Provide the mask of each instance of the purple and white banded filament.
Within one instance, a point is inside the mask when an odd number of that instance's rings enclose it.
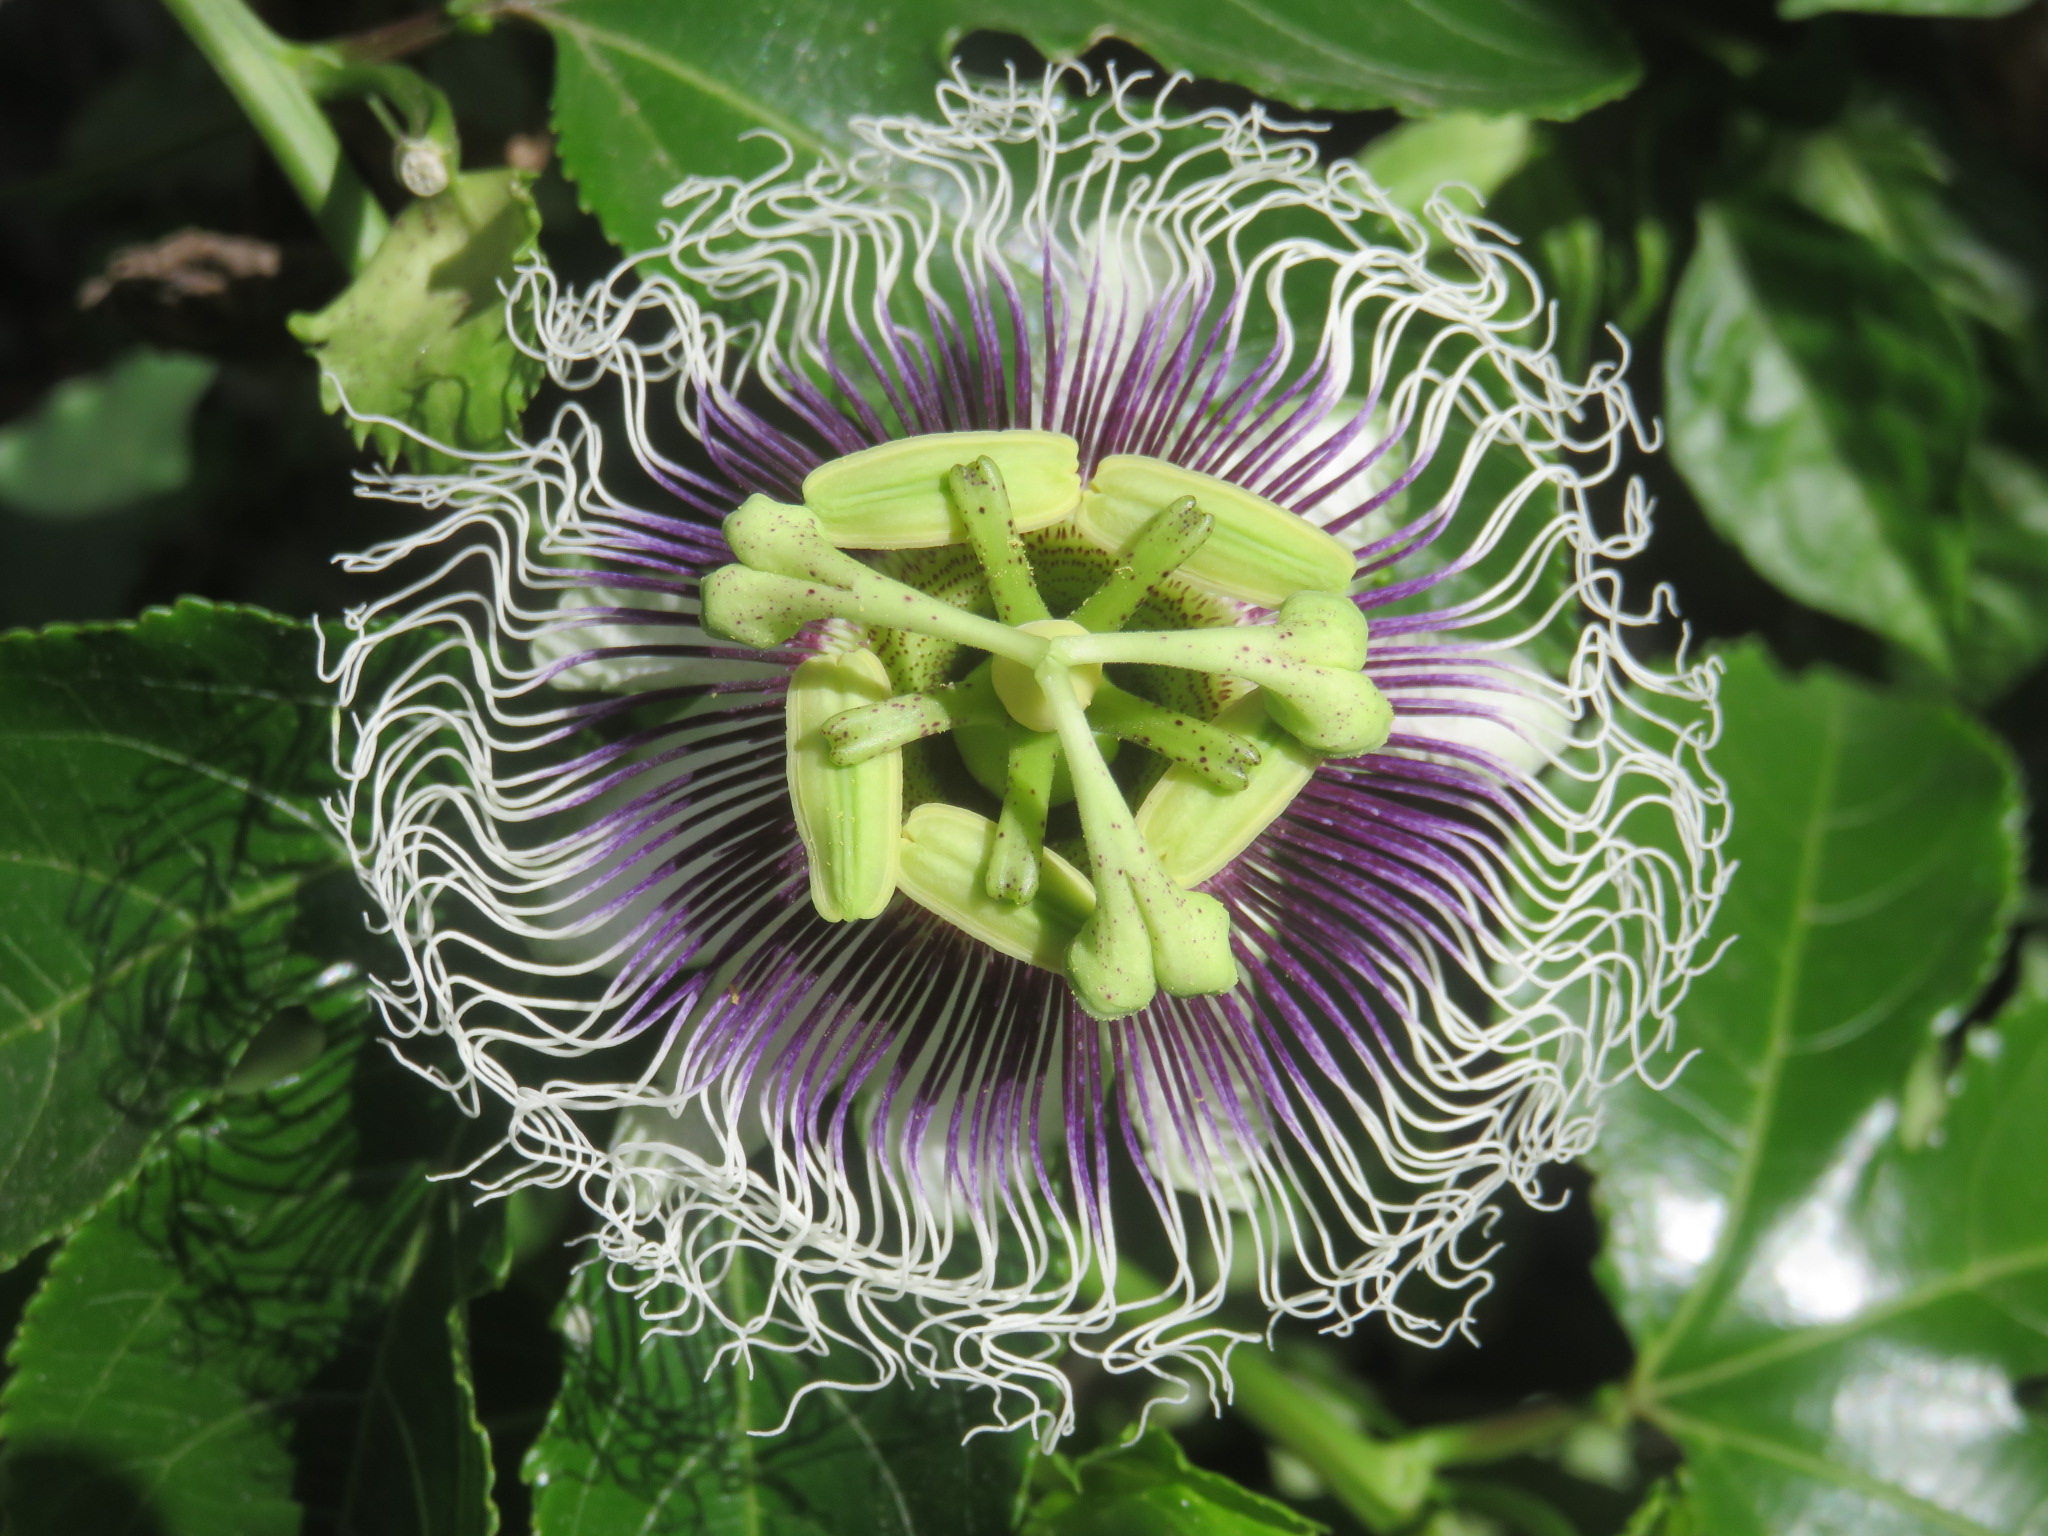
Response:
[[[376,997],[422,1071],[510,1116],[492,1185],[575,1182],[603,1215],[603,1256],[673,1326],[724,1326],[738,1349],[850,1345],[879,1381],[905,1368],[993,1389],[992,1419],[1058,1437],[1072,1422],[1059,1351],[1077,1347],[1119,1371],[1189,1364],[1215,1379],[1234,1335],[1214,1317],[1247,1244],[1262,1306],[1340,1327],[1377,1312],[1415,1338],[1447,1337],[1485,1289],[1483,1213],[1591,1140],[1600,1088],[1661,1050],[1721,892],[1725,804],[1698,755],[1714,730],[1712,666],[1658,670],[1630,654],[1612,568],[1647,536],[1648,510],[1631,484],[1614,533],[1596,533],[1587,501],[1637,427],[1615,368],[1570,384],[1542,344],[1540,294],[1499,234],[1441,198],[1421,223],[1255,116],[1174,111],[1071,71],[1019,86],[947,85],[937,119],[857,123],[865,148],[845,165],[679,188],[670,241],[581,293],[533,269],[512,296],[514,327],[561,387],[619,405],[643,506],[606,489],[604,435],[582,403],[563,406],[546,435],[446,476],[384,477],[373,493],[442,513],[433,526],[357,559],[399,589],[357,611],[338,675],[360,711],[337,820],[405,961]],[[847,643],[834,625],[777,654],[724,648],[695,627],[697,581],[728,558],[718,521],[752,491],[794,501],[816,463],[906,433],[1031,426],[1074,434],[1084,459],[1138,451],[1229,479],[1306,514],[1357,546],[1375,678],[1398,712],[1383,752],[1325,766],[1286,814],[1208,887],[1230,906],[1245,986],[1099,1026],[1051,975],[994,953],[904,900],[870,923],[826,924],[813,912],[783,780],[782,688],[805,648]],[[1142,1324],[1101,1280],[1135,1236],[1176,1265]],[[772,1255],[776,1284],[757,1316],[727,1316],[721,1280],[736,1250]],[[1402,1299],[1418,1275],[1465,1301],[1459,1316],[1431,1316]]]

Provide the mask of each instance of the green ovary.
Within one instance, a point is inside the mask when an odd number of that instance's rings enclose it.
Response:
[[[822,465],[805,483],[824,504],[789,507],[756,496],[727,520],[727,538],[739,560],[705,580],[703,625],[715,635],[755,646],[779,645],[819,619],[859,625],[864,646],[834,672],[808,662],[792,694],[788,778],[819,912],[830,921],[871,918],[899,891],[982,943],[1065,976],[1085,1010],[1106,1020],[1138,1012],[1157,996],[1222,993],[1238,983],[1226,909],[1195,886],[1223,869],[1299,794],[1323,757],[1375,751],[1391,728],[1391,709],[1364,672],[1367,622],[1342,590],[1349,555],[1305,521],[1246,491],[1153,459],[1113,458],[1083,487],[1071,437],[1022,431],[916,437]],[[1242,623],[1246,594],[1279,609],[1273,624]]]

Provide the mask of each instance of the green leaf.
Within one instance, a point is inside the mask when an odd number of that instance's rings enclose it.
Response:
[[[115,510],[183,487],[191,475],[189,420],[218,370],[211,360],[187,354],[136,350],[102,372],[61,383],[26,416],[0,428],[0,503],[24,512],[50,518],[80,517]]]
[[[631,1299],[609,1288],[597,1266],[578,1276],[562,1319],[570,1350],[563,1389],[524,1467],[533,1489],[536,1536],[670,1536],[1005,1536],[1028,1444],[1020,1434],[983,1434],[961,1444],[982,1415],[960,1389],[901,1381],[873,1392],[818,1391],[807,1396],[780,1434],[761,1434],[782,1424],[794,1393],[820,1373],[820,1361],[756,1348],[750,1363],[714,1357],[725,1336],[712,1329],[685,1337],[645,1337]],[[744,1264],[735,1268],[733,1290],[740,1290]]]
[[[59,1536],[128,1529],[168,1536],[292,1536],[306,1516],[293,1495],[302,1456],[347,1455],[361,1424],[399,1413],[383,1403],[402,1390],[415,1458],[444,1457],[472,1422],[444,1306],[421,1323],[414,1314],[448,1294],[445,1273],[418,1279],[431,1234],[449,1220],[455,1197],[425,1176],[447,1166],[464,1121],[369,1037],[367,1011],[357,1002],[326,1022],[343,1040],[305,1072],[179,1132],[127,1192],[98,1211],[61,1250],[26,1314],[10,1358],[15,1370],[0,1401],[0,1505],[15,1536]],[[487,1519],[435,1523],[390,1521],[363,1530],[484,1532]],[[437,1460],[426,1472],[473,1493],[474,1470],[466,1458],[454,1470]],[[383,1311],[411,1271],[415,1277],[386,1327]],[[423,1424],[434,1411],[453,1417],[437,1439]],[[421,1475],[417,1466],[388,1465],[377,1476]]]
[[[445,468],[453,461],[392,426],[365,422],[360,417],[388,416],[437,443],[459,450],[487,450],[502,446],[538,382],[540,365],[517,348],[506,330],[502,286],[511,281],[516,263],[533,252],[540,222],[523,173],[505,170],[463,173],[441,194],[411,203],[353,284],[322,312],[292,317],[291,328],[323,368],[322,400],[328,410],[348,409],[357,442],[370,441],[389,462],[402,457],[419,468]]]
[[[1470,187],[1486,200],[1527,162],[1533,146],[1533,133],[1527,117],[1491,116],[1463,112],[1399,126],[1373,140],[1358,156],[1361,165],[1396,204],[1417,211],[1440,187],[1454,183]]]
[[[2047,1015],[2036,1007],[2007,1026],[2008,1060],[1977,1065],[1924,1150],[1907,1150],[1899,1110],[1924,1042],[1961,1019],[1999,955],[2018,887],[2020,803],[2013,767],[2000,747],[1967,717],[1933,704],[1888,698],[1824,671],[1787,679],[1752,648],[1732,655],[1723,693],[1727,730],[1713,760],[1733,796],[1730,856],[1740,861],[1722,914],[1733,947],[1692,989],[1679,1018],[1679,1044],[1698,1053],[1664,1093],[1628,1084],[1611,1096],[1596,1165],[1609,1218],[1608,1286],[1639,1347],[1631,1401],[1686,1451],[1701,1528],[1725,1536],[1803,1531],[2018,1532],[2048,1501],[2048,1448],[2014,1403],[2013,1380],[2048,1369],[2048,1202],[2038,1176],[2048,1139],[2039,1104],[2048,1087]]]
[[[852,147],[847,121],[855,115],[910,113],[931,117],[943,60],[956,40],[977,28],[1022,34],[1049,57],[1071,57],[1111,33],[1147,51],[1166,67],[1235,83],[1305,108],[1340,110],[1392,106],[1418,115],[1455,111],[1571,117],[1630,89],[1639,71],[1631,48],[1602,10],[1578,0],[1279,0],[1257,7],[1187,6],[1175,0],[1130,0],[1107,11],[1072,0],[1017,7],[990,0],[889,0],[877,6],[850,7],[827,0],[749,0],[705,9],[646,4],[639,0],[530,0],[519,8],[551,29],[557,41],[556,125],[564,166],[612,239],[629,251],[657,245],[662,196],[689,175],[755,175],[777,164],[775,145],[742,135],[768,129],[805,156]]]
[[[214,1092],[249,1039],[272,1017],[346,977],[343,946],[362,942],[354,880],[318,800],[332,785],[332,700],[317,679],[312,629],[259,612],[189,602],[127,625],[55,629],[0,638],[0,853],[8,867],[0,900],[0,1168],[0,1266],[76,1221],[133,1170],[155,1139]],[[302,938],[297,930],[325,911],[346,940]]]
[[[1966,553],[1958,510],[1962,472],[1979,411],[1969,346],[1916,273],[1861,237],[1787,204],[1759,202],[1708,207],[1701,214],[1698,246],[1679,285],[1666,342],[1666,380],[1672,456],[1714,523],[1763,574],[1803,603],[1872,628],[1946,672]]]
[[[1972,559],[1968,591],[1969,617],[1958,643],[1959,672],[1973,698],[1996,698],[2048,655],[2048,474],[2034,461],[1989,443],[1978,445],[1970,464]]]
[[[345,1532],[374,1532],[378,1536],[494,1536],[500,1521],[490,1498],[491,1468],[489,1439],[477,1419],[469,1365],[463,1299],[466,1271],[455,1207],[444,1200],[430,1222],[427,1250],[389,1314],[377,1350],[339,1526]]]
[[[1697,1506],[1691,1495],[1690,1480],[1681,1469],[1680,1473],[1655,1485],[1632,1517],[1622,1536],[1706,1536],[1699,1522]]]
[[[1862,235],[1920,274],[1950,310],[2018,338],[2028,335],[2036,299],[2027,264],[1988,240],[1959,209],[1959,171],[1932,135],[1893,102],[1856,103],[1833,125],[1815,133],[1786,137],[1774,156],[1773,182],[1812,211]]]
[[[1048,1458],[1041,1479],[1053,1486],[1034,1504],[1021,1536],[1315,1536],[1326,1528],[1220,1475],[1191,1466],[1174,1438],[1156,1427],[1131,1444],[1107,1448],[1070,1465],[1061,1458]]]
[[[1780,0],[1779,12],[1785,19],[1795,20],[1835,12],[1941,17],[1994,17],[2012,14],[2025,7],[2030,0]]]

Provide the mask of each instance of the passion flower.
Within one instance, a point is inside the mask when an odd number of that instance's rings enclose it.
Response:
[[[544,434],[449,475],[380,477],[373,492],[441,512],[433,526],[353,562],[398,579],[357,613],[338,675],[359,711],[337,818],[404,960],[376,996],[409,1059],[506,1126],[489,1185],[573,1184],[597,1211],[602,1258],[672,1326],[728,1329],[736,1349],[855,1350],[868,1385],[906,1370],[992,1389],[991,1422],[1071,1426],[1063,1351],[1162,1373],[1179,1360],[1222,1376],[1225,1303],[1344,1328],[1377,1313],[1414,1338],[1445,1338],[1485,1290],[1487,1212],[1593,1138],[1601,1088],[1662,1050],[1721,893],[1725,805],[1700,756],[1715,728],[1713,665],[1638,659],[1616,569],[1648,536],[1649,508],[1631,483],[1603,525],[1589,500],[1638,428],[1616,365],[1570,382],[1547,349],[1542,297],[1506,238],[1443,197],[1419,221],[1257,114],[1191,114],[1069,69],[1028,84],[945,86],[937,118],[858,121],[850,160],[678,188],[667,243],[579,293],[536,265],[511,295],[514,330],[571,398]],[[755,1306],[736,1314],[726,1279],[746,1254],[770,1260]],[[1157,1295],[1129,1281],[1128,1252],[1165,1277]]]

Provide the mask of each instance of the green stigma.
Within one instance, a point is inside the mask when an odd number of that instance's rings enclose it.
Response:
[[[1226,908],[1195,887],[1223,869],[1295,798],[1323,758],[1371,752],[1387,740],[1393,712],[1366,675],[1367,622],[1346,593],[1352,558],[1333,538],[1263,497],[1154,459],[1111,457],[1084,488],[1073,438],[1023,431],[926,435],[828,462],[806,479],[801,507],[753,496],[726,521],[736,561],[705,579],[702,623],[714,636],[762,648],[785,643],[806,625],[828,618],[859,626],[864,645],[803,664],[789,694],[788,779],[819,913],[836,922],[877,916],[897,890],[981,942],[1066,977],[1083,1008],[1101,1020],[1131,1015],[1157,996],[1223,993],[1238,983]],[[1278,609],[1272,624],[1236,623],[1234,597]],[[1126,631],[1127,623],[1179,609],[1188,626]],[[1087,591],[1069,588],[1077,568],[1094,574]]]

